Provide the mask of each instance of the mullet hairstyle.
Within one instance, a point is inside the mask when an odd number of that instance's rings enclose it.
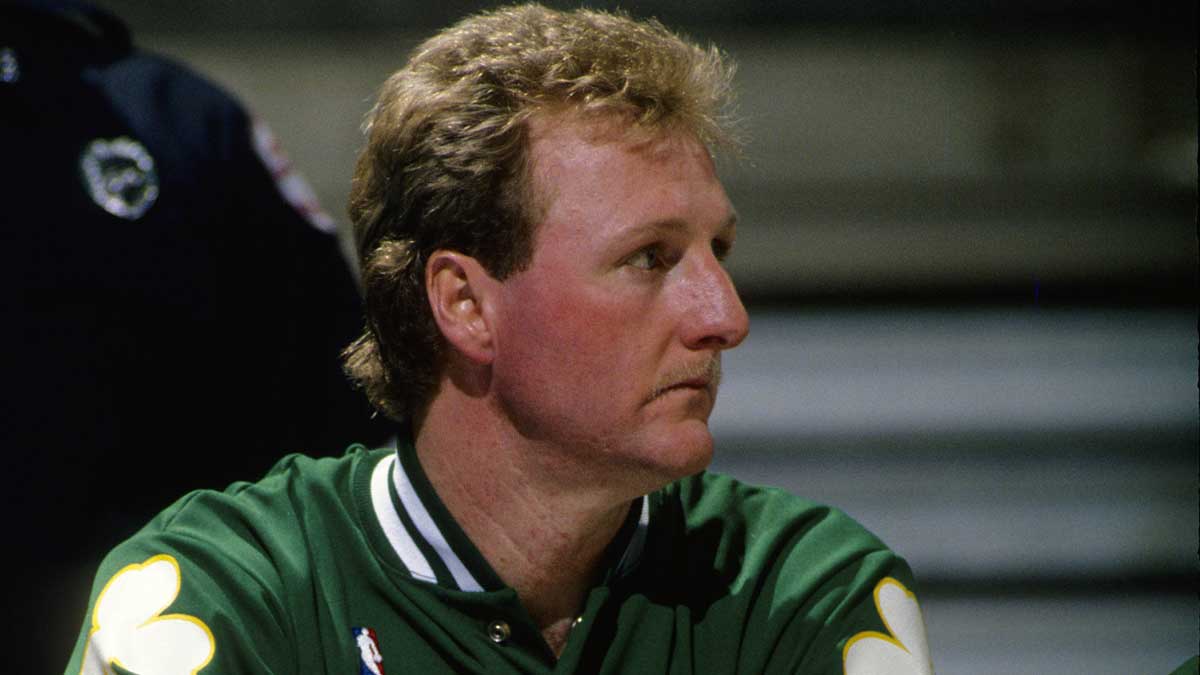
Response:
[[[393,419],[419,421],[435,389],[442,368],[444,343],[426,298],[423,269],[431,253],[446,248],[474,257],[493,276],[502,280],[528,266],[543,208],[530,183],[527,122],[532,115],[566,110],[587,116],[620,116],[632,130],[654,132],[678,128],[696,135],[708,148],[736,146],[729,123],[733,66],[715,47],[702,48],[674,34],[657,21],[634,21],[628,15],[584,10],[562,12],[533,4],[507,7],[469,17],[417,46],[406,65],[387,79],[363,127],[367,142],[357,161],[349,203],[363,285],[366,320],[365,332],[342,353],[346,372],[380,412]]]

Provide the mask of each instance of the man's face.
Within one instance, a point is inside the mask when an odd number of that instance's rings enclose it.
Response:
[[[748,332],[748,317],[721,262],[734,243],[735,215],[704,146],[686,133],[667,133],[648,139],[629,135],[616,120],[585,121],[567,114],[537,118],[531,125],[532,192],[540,196],[544,217],[537,227],[531,265],[502,282],[496,320],[493,383],[499,405],[524,437],[567,452],[542,460],[592,468],[583,479],[628,481],[635,475],[650,488],[703,469],[711,459],[712,439],[706,424],[716,396],[720,351],[739,345]]]

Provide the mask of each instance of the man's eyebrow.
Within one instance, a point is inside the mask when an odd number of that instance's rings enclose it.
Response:
[[[648,231],[668,233],[686,232],[689,228],[687,221],[676,218],[669,218],[662,220],[646,222],[633,226],[628,232],[635,235]],[[737,211],[731,209],[729,215],[717,229],[717,234],[727,234],[736,231],[739,218]]]

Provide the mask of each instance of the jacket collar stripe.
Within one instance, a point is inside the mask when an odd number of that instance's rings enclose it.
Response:
[[[403,507],[415,525],[419,533],[434,549],[452,575],[460,590],[471,592],[483,591],[482,587],[450,546],[419,497],[411,481],[399,463],[395,463],[395,469],[392,474],[396,492],[400,499]]]
[[[422,580],[436,583],[437,579],[431,567],[395,510],[388,488],[388,479],[396,462],[396,454],[389,454],[375,466],[371,478],[371,501],[376,516],[389,542],[410,574]]]
[[[650,496],[642,496],[640,500],[640,513],[636,528],[617,566],[617,575],[623,575],[629,573],[640,560],[647,536],[650,513]]]

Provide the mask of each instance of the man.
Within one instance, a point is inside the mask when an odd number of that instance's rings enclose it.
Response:
[[[131,672],[489,672],[629,672],[930,673],[923,628],[906,564],[845,515],[796,498],[703,473],[713,450],[707,420],[716,396],[721,354],[747,335],[747,316],[720,261],[733,248],[737,217],[715,174],[709,150],[724,141],[719,114],[728,92],[729,70],[715,50],[700,50],[656,24],[587,11],[559,13],[532,4],[474,16],[432,38],[385,84],[372,115],[351,198],[367,301],[368,329],[347,351],[347,367],[377,408],[405,425],[397,451],[359,449],[339,460],[286,459],[263,481],[221,493],[193,493],[112,554],[98,576],[89,615],[68,672],[97,673],[114,663]]]

